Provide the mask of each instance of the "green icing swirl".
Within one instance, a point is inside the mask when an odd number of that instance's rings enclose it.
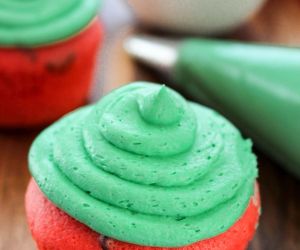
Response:
[[[0,44],[6,46],[33,46],[50,43],[65,39],[75,34],[84,28],[96,15],[98,11],[100,3],[100,0],[66,0],[61,1],[57,0],[46,1],[40,0],[2,0],[0,3]]]
[[[31,173],[41,189],[50,200],[67,213],[96,231],[119,240],[147,246],[178,247],[218,235],[233,225],[244,212],[253,193],[254,182],[257,175],[256,158],[251,152],[251,142],[243,139],[237,129],[225,119],[213,111],[200,105],[185,101],[178,93],[164,86],[147,83],[135,83],[116,90],[102,99],[98,104],[81,109],[65,117],[50,127],[37,138],[31,149],[29,158]]]

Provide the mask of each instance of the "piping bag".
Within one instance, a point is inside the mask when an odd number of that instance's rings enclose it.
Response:
[[[153,67],[169,71],[174,81],[178,85],[196,100],[212,107],[224,114],[243,130],[249,136],[254,140],[255,145],[288,170],[300,178],[300,49],[294,48],[215,40],[201,39],[187,39],[178,43],[149,36],[134,36],[127,39],[124,44],[125,50],[135,58]]]

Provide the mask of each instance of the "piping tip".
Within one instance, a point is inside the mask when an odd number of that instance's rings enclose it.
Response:
[[[177,60],[178,56],[178,48],[179,42],[174,41],[169,39],[159,38],[153,36],[145,35],[135,35],[128,38],[124,41],[124,48],[127,53],[139,61],[148,65],[155,68],[159,68],[167,71],[171,71]]]

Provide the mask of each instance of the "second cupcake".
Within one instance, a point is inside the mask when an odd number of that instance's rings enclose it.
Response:
[[[49,123],[84,103],[87,99],[93,76],[97,54],[102,37],[102,26],[96,15],[100,6],[100,0],[91,0],[43,1],[29,0],[25,1],[5,0],[0,2],[0,127],[20,127],[39,126]]]

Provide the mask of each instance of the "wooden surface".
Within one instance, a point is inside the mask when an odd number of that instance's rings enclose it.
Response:
[[[260,173],[260,183],[262,198],[263,213],[258,231],[250,247],[251,250],[300,250],[300,182],[294,178],[258,152]],[[0,131],[0,250],[34,250],[35,248],[27,229],[24,211],[24,195],[29,176],[27,168],[27,157],[29,146],[38,132],[20,131]],[[248,40],[286,44],[294,46],[300,44],[300,1],[294,0],[271,0],[260,13],[237,31],[228,37]],[[105,65],[104,80],[105,78],[104,93],[120,85],[135,80],[153,80],[162,81],[161,77],[149,69],[135,63],[122,51],[122,34],[105,49],[108,49]]]

